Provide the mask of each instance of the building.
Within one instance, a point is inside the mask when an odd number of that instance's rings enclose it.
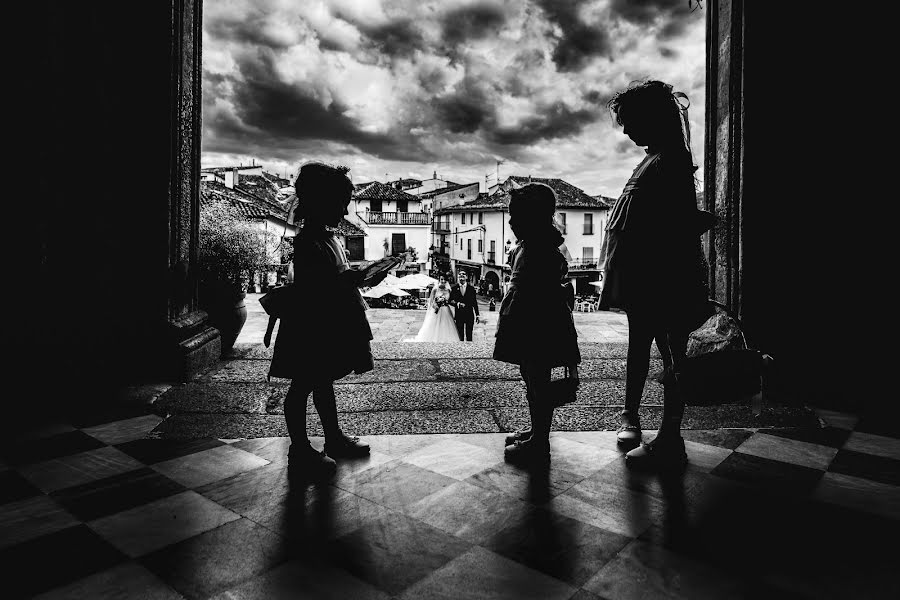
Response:
[[[560,249],[568,260],[570,274],[578,293],[591,293],[596,290],[589,282],[600,279],[600,267],[598,260],[611,199],[601,196],[593,197],[562,179],[510,176],[490,194],[479,194],[476,199],[461,203],[444,205],[434,210],[435,251],[442,259],[445,254],[449,271],[464,270],[474,282],[484,278],[487,283],[501,284],[508,273],[507,256],[517,241],[509,227],[509,191],[531,182],[547,184],[557,195],[557,224],[566,239]]]
[[[421,193],[417,196],[422,200],[423,210],[429,214],[432,226],[431,231],[430,246],[431,262],[430,269],[442,272],[450,271],[449,256],[449,223],[445,220],[434,219],[434,211],[442,208],[461,205],[476,200],[479,195],[479,184],[475,182],[466,184],[455,184]]]
[[[430,244],[431,229],[430,216],[423,210],[421,199],[387,184],[374,181],[356,185],[349,208],[348,221],[365,233],[363,238],[349,239],[347,248],[352,260],[373,260],[392,255],[399,255],[411,248],[415,256],[415,262],[406,264],[408,270],[424,270]]]

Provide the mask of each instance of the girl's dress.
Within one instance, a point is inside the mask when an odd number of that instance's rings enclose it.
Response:
[[[513,252],[510,259],[512,271],[508,289],[500,305],[493,358],[497,360],[522,365],[549,367],[578,364],[581,359],[569,302],[571,286],[565,281],[568,270],[567,263],[559,248],[564,239],[554,228],[545,237],[523,240]]]
[[[373,336],[365,313],[368,308],[357,288],[339,275],[350,268],[345,251],[333,234],[323,230],[304,229],[296,237],[294,243],[294,279],[291,309],[281,317],[269,372],[269,377],[290,378],[305,378],[311,381],[339,379],[353,372],[362,373],[374,369],[374,362],[370,345]]]
[[[435,287],[431,292],[424,321],[414,341],[419,342],[432,342],[443,343],[460,341],[454,318],[452,307],[448,304],[450,292],[448,288],[444,287]],[[445,304],[438,306],[440,300]]]
[[[605,271],[599,306],[602,311],[614,308],[654,315],[676,330],[691,330],[700,324],[708,313],[706,267],[700,245],[701,213],[697,208],[692,165],[687,153],[666,153],[649,149],[643,161],[637,166],[612,209],[607,223],[601,255]]]

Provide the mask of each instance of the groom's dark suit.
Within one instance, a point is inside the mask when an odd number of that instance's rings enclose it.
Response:
[[[453,286],[450,294],[449,303],[455,307],[455,321],[458,333],[461,341],[472,341],[472,336],[475,318],[479,313],[475,288],[467,282],[465,291],[463,291],[459,285]],[[459,302],[465,305],[461,308],[458,306]]]

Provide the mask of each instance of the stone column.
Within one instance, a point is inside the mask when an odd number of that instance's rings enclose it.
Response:
[[[198,282],[197,271],[199,224],[199,186],[200,170],[202,47],[202,0],[173,0],[171,89],[172,139],[168,201],[169,253],[168,265],[171,281],[168,300],[169,353],[173,376],[182,381],[218,359],[221,347],[219,332],[208,325],[206,313],[198,308]]]

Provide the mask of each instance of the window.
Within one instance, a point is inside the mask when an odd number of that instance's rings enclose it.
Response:
[[[472,258],[472,241],[470,237],[468,240],[467,238],[467,258],[471,260]]]
[[[494,263],[496,259],[496,254],[495,250],[496,246],[496,241],[491,239],[490,244],[490,248],[487,259],[488,263]]]
[[[408,200],[404,199],[400,200],[397,200],[397,212],[408,212]]]
[[[466,222],[466,213],[461,213],[461,216],[462,224],[465,224]]]
[[[382,212],[383,208],[382,207],[382,200],[376,200],[372,199],[374,200],[370,200],[370,210],[374,212]]]
[[[482,239],[478,239],[478,251],[479,253],[483,253],[483,241]]]
[[[588,263],[592,263],[594,259],[593,247],[583,247],[582,256],[582,262],[586,264]]]
[[[483,224],[483,212],[479,212],[478,215],[478,222],[479,224]]]
[[[464,250],[463,249],[463,239],[460,239],[460,251]]]
[[[585,213],[584,218],[584,228],[583,235],[591,235],[594,233],[593,226],[593,213]]]
[[[558,213],[559,221],[559,225],[560,223],[562,230],[561,232],[564,236],[567,232],[567,217],[566,213]]]

